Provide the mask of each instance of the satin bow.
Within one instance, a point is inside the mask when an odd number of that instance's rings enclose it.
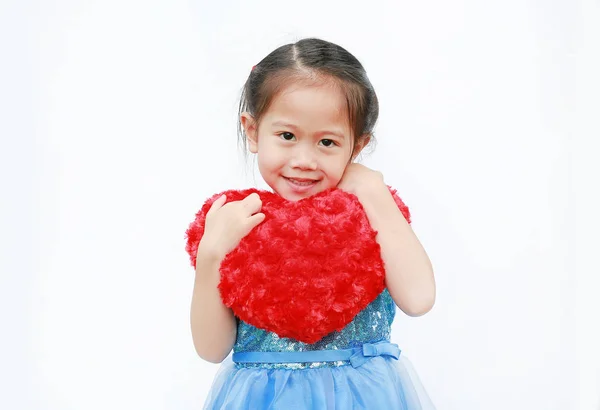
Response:
[[[352,366],[355,368],[362,366],[367,361],[371,358],[377,356],[390,356],[397,360],[401,353],[398,345],[385,341],[375,343],[365,343],[360,350],[352,355],[349,360]]]

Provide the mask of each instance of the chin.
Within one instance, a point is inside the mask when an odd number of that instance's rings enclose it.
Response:
[[[323,191],[323,189],[317,189],[304,193],[299,193],[291,191],[288,189],[282,188],[284,189],[274,189],[274,192],[286,200],[294,202],[303,199],[308,198],[318,193]]]
[[[311,193],[300,194],[283,190],[275,190],[276,193],[285,199],[289,201],[293,202],[310,197],[321,191],[309,192]]]

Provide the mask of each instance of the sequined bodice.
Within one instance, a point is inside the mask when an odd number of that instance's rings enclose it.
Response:
[[[237,339],[234,348],[234,352],[292,352],[318,350],[325,350],[346,349],[360,346],[367,342],[373,342],[390,339],[391,327],[395,314],[395,304],[386,288],[379,296],[364,309],[344,328],[340,332],[335,331],[314,344],[309,344],[286,338],[280,338],[274,333],[259,329],[238,319]],[[345,363],[331,362],[333,363],[307,363],[285,364],[235,364],[240,367],[283,368],[291,368],[295,369],[345,365]]]

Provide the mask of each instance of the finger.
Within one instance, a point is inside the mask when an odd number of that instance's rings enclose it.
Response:
[[[241,201],[244,202],[251,202],[256,201],[256,199],[260,200],[260,195],[259,197],[258,193],[252,193],[248,195]]]
[[[248,221],[249,225],[253,228],[263,222],[265,218],[265,214],[263,213],[257,213],[253,215],[248,219]]]
[[[224,194],[214,201],[209,210],[207,213],[207,216],[210,215],[223,206],[227,198],[225,194]]]
[[[256,193],[252,193],[242,200],[242,203],[245,209],[252,214],[253,214],[261,210],[262,206],[262,202],[259,195]]]

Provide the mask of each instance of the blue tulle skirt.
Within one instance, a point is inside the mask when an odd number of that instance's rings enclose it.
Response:
[[[385,409],[406,410],[431,410],[435,409],[411,364],[407,358],[400,354],[399,358],[384,356],[372,357],[359,367],[347,366],[311,368],[296,370],[237,367],[231,358],[226,359],[216,375],[204,409],[237,410],[251,409],[256,410],[268,409],[273,410],[305,410],[309,409],[326,410],[349,410],[358,409],[381,410]]]

